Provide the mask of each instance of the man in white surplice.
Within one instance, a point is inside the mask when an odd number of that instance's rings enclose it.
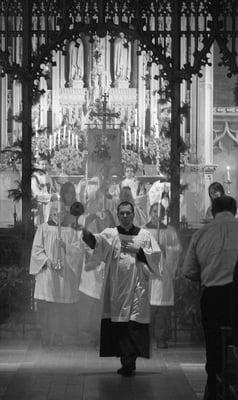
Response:
[[[99,234],[95,235],[83,228],[83,239],[88,246],[94,250],[94,257],[105,262],[105,272],[103,292],[103,310],[101,323],[100,356],[115,356],[120,357],[122,366],[117,372],[124,376],[131,376],[135,374],[137,356],[150,358],[149,333],[150,311],[150,277],[160,277],[159,265],[160,257],[160,247],[149,231],[133,226],[134,212],[134,207],[129,201],[119,203],[117,211],[120,225],[114,228],[107,228]]]
[[[69,305],[76,304],[79,298],[79,294],[78,290],[84,257],[84,244],[81,239],[81,233],[70,227],[65,224],[66,209],[62,202],[59,208],[58,202],[53,202],[50,210],[50,214],[48,222],[40,224],[35,235],[32,247],[30,266],[30,274],[35,277],[34,299],[36,300],[41,333],[42,344],[47,345],[53,345],[58,344],[63,341],[62,326],[62,320],[63,314],[69,313],[71,308]],[[60,259],[62,266],[62,271],[56,269],[58,259]],[[61,239],[59,239],[59,231],[58,224],[60,219],[61,225]]]

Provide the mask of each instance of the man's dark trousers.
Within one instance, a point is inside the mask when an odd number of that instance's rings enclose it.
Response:
[[[222,368],[221,326],[231,326],[231,293],[232,283],[222,286],[205,287],[202,292],[201,301],[200,300],[203,327],[204,331],[206,348],[206,361],[207,383],[205,400],[216,400],[216,374],[221,372]]]

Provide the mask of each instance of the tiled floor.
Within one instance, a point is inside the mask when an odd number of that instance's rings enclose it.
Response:
[[[129,378],[122,377],[115,372],[119,365],[119,361],[115,358],[98,358],[98,348],[94,346],[84,347],[70,345],[60,348],[48,350],[43,349],[37,341],[30,341],[4,339],[0,341],[0,400],[142,400],[201,400],[205,380],[204,363],[204,349],[200,347],[193,347],[183,344],[171,344],[170,349],[164,350],[152,349],[152,356],[150,360],[138,359],[136,376]]]

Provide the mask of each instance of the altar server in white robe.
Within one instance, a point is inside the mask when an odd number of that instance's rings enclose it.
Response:
[[[150,209],[150,221],[146,224],[145,228],[151,232],[159,244],[161,249],[161,279],[152,279],[151,296],[151,304],[152,308],[151,323],[151,329],[152,335],[155,339],[158,348],[168,348],[168,341],[171,337],[171,312],[174,305],[174,281],[179,262],[179,258],[181,251],[181,245],[175,228],[170,225],[166,226],[158,221],[160,212],[159,207],[159,203],[154,203]]]
[[[118,217],[120,225],[114,228],[107,228],[99,234],[95,235],[83,228],[83,239],[94,251],[95,258],[105,262],[105,272],[103,292],[103,307],[101,323],[100,356],[115,356],[120,357],[122,366],[117,372],[124,376],[131,376],[135,374],[137,356],[149,358],[150,352],[149,333],[150,311],[150,276],[159,276],[160,248],[150,232],[133,225],[134,213],[134,206],[128,202],[123,202],[118,205]]]
[[[30,268],[30,274],[35,276],[35,280],[34,299],[37,299],[37,309],[39,313],[39,320],[42,332],[42,343],[46,345],[58,344],[62,339],[62,333],[61,318],[63,314],[68,312],[67,308],[69,304],[76,303],[79,295],[78,291],[84,255],[84,244],[81,239],[82,234],[74,229],[64,225],[64,219],[66,212],[63,202],[59,213],[59,202],[53,202],[50,212],[50,216],[48,222],[39,225],[34,238],[31,255]],[[61,241],[58,237],[58,217],[61,221]],[[59,250],[62,267],[62,270],[57,270],[57,261],[59,257]]]
[[[40,223],[47,222],[51,205],[51,201],[58,199],[55,193],[53,193],[54,189],[52,180],[48,172],[49,166],[49,162],[46,158],[42,156],[39,160],[37,166],[38,169],[32,174],[31,180],[31,184],[32,196],[36,204],[34,220],[35,226],[39,226]]]

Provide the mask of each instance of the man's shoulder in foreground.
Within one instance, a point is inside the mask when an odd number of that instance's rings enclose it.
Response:
[[[212,230],[216,230],[218,226],[223,226],[227,225],[234,226],[238,228],[238,219],[237,219],[229,212],[221,212],[216,215],[216,217],[197,230],[193,235],[193,238],[197,238],[206,233]]]

